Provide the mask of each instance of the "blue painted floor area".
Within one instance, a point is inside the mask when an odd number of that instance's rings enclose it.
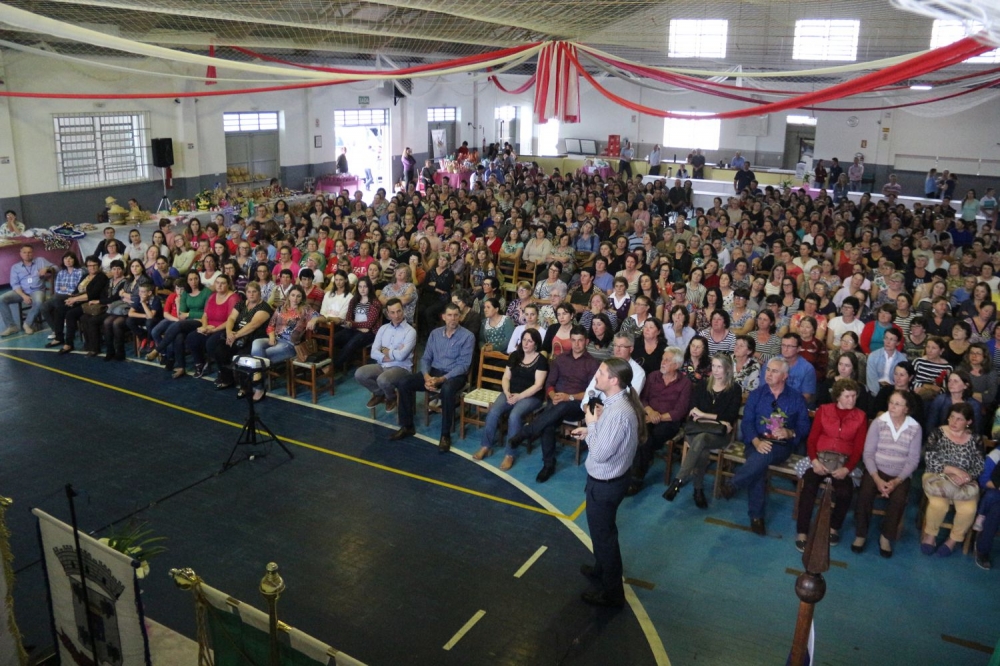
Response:
[[[61,486],[70,480],[82,494],[77,508],[81,527],[90,532],[141,507],[140,517],[167,539],[168,552],[153,562],[153,575],[142,584],[148,616],[193,637],[195,627],[190,596],[175,588],[165,572],[172,567],[191,566],[213,586],[260,607],[257,586],[267,560],[279,561],[289,588],[280,602],[282,619],[371,664],[473,664],[480,663],[653,664],[653,655],[634,613],[593,610],[578,599],[586,584],[577,567],[592,558],[582,541],[557,518],[535,510],[540,505],[488,468],[456,455],[443,455],[425,441],[387,442],[391,429],[272,399],[259,406],[260,417],[278,434],[490,496],[484,497],[295,445],[291,461],[275,446],[267,458],[245,462],[216,476],[240,431],[233,425],[206,419],[0,356],[0,371],[6,379],[0,398],[6,433],[0,491],[17,499],[9,515],[17,568],[16,611],[28,644],[50,643],[41,569],[29,507],[38,506],[65,520],[69,516]],[[16,350],[11,355],[229,421],[241,422],[247,408],[229,392],[216,392],[207,381],[169,380],[158,367]],[[487,614],[451,651],[442,648],[479,609]],[[519,580],[513,575],[543,544],[548,549]]]
[[[729,502],[711,499],[707,512],[694,507],[689,486],[670,504],[661,499],[663,464],[659,459],[647,476],[645,489],[622,505],[619,520],[626,577],[649,583],[654,588],[634,587],[673,664],[785,664],[798,608],[794,577],[804,566],[795,548],[791,497],[769,495],[766,539],[728,525],[748,526],[745,494]],[[828,592],[815,614],[817,664],[987,664],[989,656],[979,645],[991,650],[1000,636],[1000,577],[976,568],[972,558],[957,553],[945,561],[920,555],[915,524],[917,490],[913,491],[904,532],[891,561],[878,557],[876,517],[864,555],[852,554],[853,515],[845,523],[843,542],[830,552],[835,564],[827,574]],[[304,439],[348,453],[526,503],[532,502],[505,479],[455,455],[439,456],[431,443],[413,440],[392,448],[372,443],[395,428],[395,416],[378,409],[378,421],[386,427],[341,419],[330,433],[330,418],[320,411],[294,410]],[[511,588],[562,582],[573,592],[549,592],[548,617],[559,619],[536,627],[538,642],[511,643],[503,612],[490,612],[475,630],[491,635],[487,663],[555,663],[554,654],[533,652],[545,637],[564,637],[579,631],[591,636],[608,630],[597,625],[582,630],[572,621],[579,609],[577,559],[560,560],[546,553],[535,566],[545,576],[501,579],[495,590],[474,573],[472,579],[497,596],[497,605],[510,603]],[[490,502],[489,524],[517,526],[479,533],[475,544],[442,551],[440,560],[421,564],[444,571],[492,571],[494,550],[506,545],[508,535],[530,528],[535,513]],[[533,482],[541,464],[540,451],[524,452],[507,475],[540,494],[563,514],[572,515],[582,503],[586,469],[573,465],[573,450],[560,450],[557,474],[544,485]],[[57,367],[72,363],[75,368],[112,365],[123,386],[159,392],[180,404],[196,405],[215,391],[178,388],[195,385],[192,379],[173,381],[155,369],[152,383],[139,383],[139,368],[74,357],[45,363]],[[264,534],[254,529],[244,550],[223,557],[226,566],[219,568],[211,557],[191,551],[186,566],[201,556],[220,578],[233,566],[231,593],[256,602],[255,582],[263,562],[253,560],[267,545]],[[408,500],[481,513],[481,499],[419,484],[398,490]],[[367,419],[367,393],[350,379],[339,380],[336,396],[322,395],[319,404]],[[279,435],[291,417],[289,404],[268,400],[260,414]],[[201,449],[177,462],[176,478],[195,480],[204,468]],[[333,474],[315,488],[303,478],[310,492],[338,507],[339,484]],[[427,613],[449,612],[456,629],[478,609],[463,605],[459,610],[435,608]],[[452,447],[470,454],[479,449],[479,430],[474,429]],[[279,491],[267,496],[275,519],[292,511]],[[296,450],[302,460],[244,481],[247,488],[270,483],[268,477],[308,459]],[[382,582],[408,596],[423,593],[420,582]],[[429,430],[418,416],[416,429],[437,441],[439,417],[433,416]],[[228,503],[224,510],[270,514],[243,501]],[[42,334],[0,345],[34,347],[45,344]],[[326,517],[294,528],[306,533],[322,531],[326,521],[339,519]],[[171,521],[167,505],[144,514],[157,523]],[[166,582],[157,582],[146,594],[166,599]],[[313,632],[351,653],[346,639]],[[288,622],[311,631],[309,612]],[[393,542],[393,534],[372,532],[371,540]],[[249,475],[252,468],[242,464],[231,476]],[[605,663],[637,664],[626,655]],[[502,458],[499,451],[486,463],[496,467]],[[586,520],[582,514],[575,522],[586,532]],[[536,547],[524,547],[522,562]],[[368,542],[351,545],[361,550],[372,546]],[[280,463],[277,453],[266,465]],[[243,413],[226,409],[237,420]],[[218,460],[218,446],[208,456]],[[396,526],[405,533],[409,524]]]

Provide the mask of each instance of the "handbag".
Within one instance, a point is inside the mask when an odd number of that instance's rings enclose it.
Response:
[[[832,451],[819,451],[817,454],[817,458],[824,467],[831,473],[844,466],[848,457],[846,454],[839,453]]]
[[[300,343],[294,345],[297,360],[300,362],[307,362],[310,356],[318,352],[318,343],[313,337],[304,338]]]
[[[959,484],[943,472],[939,473],[925,473],[922,479],[922,486],[927,496],[943,498],[953,501],[976,501],[979,496],[979,487],[974,479],[964,484]]]
[[[704,420],[690,420],[684,424],[684,432],[686,436],[691,437],[702,434],[706,434],[718,436],[725,436],[730,432],[726,429],[725,425],[718,421]]]
[[[106,305],[99,303],[88,303],[83,303],[82,309],[84,314],[91,316],[97,316],[104,313],[108,309]]]

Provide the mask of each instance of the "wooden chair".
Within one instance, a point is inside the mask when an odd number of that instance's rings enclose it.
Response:
[[[488,345],[481,352],[479,362],[475,389],[463,395],[460,413],[460,438],[464,439],[467,425],[476,425],[482,427],[485,423],[486,415],[493,404],[502,392],[502,378],[505,371],[508,355],[494,350]]]
[[[304,361],[300,361],[295,357],[289,359],[287,373],[287,388],[289,397],[295,399],[298,385],[310,388],[312,403],[318,403],[318,394],[323,381],[327,382],[325,389],[329,390],[331,396],[335,395],[335,383],[332,370],[333,361],[325,349],[321,349]],[[314,336],[311,331],[308,336]]]
[[[713,489],[713,497],[719,498],[722,482],[725,478],[734,476],[734,466],[746,463],[743,443],[734,441],[724,448],[720,450],[716,458],[716,482]],[[791,497],[796,497],[797,491],[774,486],[773,478],[783,478],[797,485],[798,477],[795,471],[795,465],[804,457],[793,453],[784,463],[769,466],[767,477],[767,491]]]
[[[319,347],[323,349],[329,358],[332,359],[334,355],[334,341],[335,325],[327,323],[321,323],[316,325],[312,333],[312,337],[317,340]]]
[[[519,268],[519,260],[511,262],[509,261],[499,261],[496,263],[498,275],[502,283],[502,289],[506,292],[512,292],[516,294],[516,284],[518,280]]]
[[[664,484],[668,485],[671,481],[673,477],[672,470],[675,452],[679,447],[680,451],[680,460],[681,465],[688,454],[690,447],[689,443],[682,430],[680,434],[665,445],[665,450],[658,455],[665,460],[666,466],[664,472]],[[710,460],[717,460],[719,454],[725,447],[710,450]],[[730,444],[735,436],[735,428],[730,434]],[[716,477],[716,470],[706,473]]]
[[[558,432],[557,440],[565,446],[570,446],[574,448],[575,452],[575,462],[576,466],[580,466],[582,452],[586,447],[585,440],[573,437],[571,433],[577,428],[585,425],[583,421],[576,421],[566,420],[560,426]]]

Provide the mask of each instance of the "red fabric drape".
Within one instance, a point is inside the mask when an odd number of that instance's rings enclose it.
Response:
[[[535,84],[537,76],[537,72],[535,73],[521,86],[512,90],[505,88],[499,81],[496,76],[490,76],[489,79],[497,88],[506,93],[513,94],[520,94],[527,91],[529,89]]]
[[[932,51],[907,61],[831,87],[779,101],[760,105],[756,107],[697,117],[701,119],[732,119],[807,107],[815,104],[834,100],[872,90],[957,64],[992,49],[970,37]],[[631,102],[602,87],[581,65],[572,52],[569,56],[578,72],[599,92],[607,98],[626,108],[657,117],[688,118],[692,116],[664,111]]]
[[[206,79],[205,85],[213,85],[217,84],[216,77],[217,76],[216,67],[213,65],[209,65],[207,68],[206,75],[207,81]],[[215,46],[210,44],[209,49],[209,57],[215,57]]]
[[[573,71],[573,63],[576,62],[576,48],[562,41],[545,45],[539,54],[536,69],[536,82],[534,106],[535,122],[543,124],[553,117],[561,122],[573,123],[579,122],[580,114],[579,78]]]

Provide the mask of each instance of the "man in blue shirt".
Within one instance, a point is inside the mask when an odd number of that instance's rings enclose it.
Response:
[[[399,430],[389,438],[395,442],[415,434],[413,421],[417,391],[427,391],[440,392],[442,413],[441,434],[438,446],[440,452],[445,453],[451,449],[451,428],[454,418],[456,396],[466,382],[475,346],[475,336],[460,325],[460,308],[450,301],[445,307],[443,317],[446,325],[435,329],[430,334],[420,364],[420,372],[409,374],[396,384],[399,407]]]
[[[38,317],[42,306],[45,287],[44,279],[52,272],[52,264],[43,258],[33,258],[33,246],[26,244],[21,247],[20,253],[21,261],[13,266],[10,271],[10,283],[11,291],[0,297],[0,318],[3,322],[4,328],[0,336],[8,336],[18,332],[19,328],[10,306],[18,304],[29,308],[24,321],[24,332],[29,335],[35,332],[33,325]]]
[[[774,358],[769,361],[765,371],[765,383],[750,393],[744,409],[744,414],[741,424],[741,435],[745,445],[745,462],[728,483],[722,486],[719,493],[727,500],[735,496],[739,489],[746,488],[748,493],[748,511],[751,521],[751,531],[765,537],[764,511],[766,502],[768,467],[786,461],[807,438],[810,426],[808,409],[802,395],[788,385],[788,362],[783,358]]]
[[[387,413],[395,411],[397,403],[395,383],[412,373],[413,361],[413,354],[416,343],[416,330],[406,322],[402,302],[397,298],[390,298],[386,304],[386,311],[389,321],[380,328],[372,344],[372,362],[359,368],[355,374],[355,379],[373,394],[367,405],[370,409],[385,401]]]
[[[816,394],[816,371],[814,366],[799,355],[799,351],[801,347],[801,337],[795,333],[787,333],[782,337],[781,348],[781,353],[788,366],[788,386],[802,395],[807,404],[811,404]]]

